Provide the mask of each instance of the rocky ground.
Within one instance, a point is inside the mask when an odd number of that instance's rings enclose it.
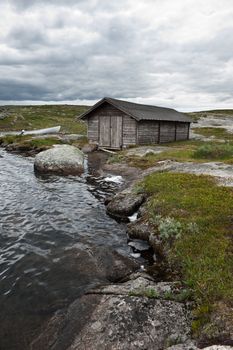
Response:
[[[126,282],[108,285],[97,288],[90,291],[80,299],[74,302],[66,311],[57,314],[48,322],[47,331],[42,333],[31,345],[32,349],[42,349],[46,346],[47,349],[65,349],[80,350],[88,349],[92,350],[129,349],[168,349],[171,345],[178,344],[182,345],[191,343],[190,332],[190,308],[188,304],[178,302],[174,300],[168,300],[167,295],[172,293],[175,295],[181,291],[175,283],[155,283],[151,277],[144,273],[136,273],[129,276]]]

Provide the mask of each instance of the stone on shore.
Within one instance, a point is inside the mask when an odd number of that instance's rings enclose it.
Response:
[[[113,197],[113,199],[108,203],[107,208],[107,213],[117,219],[124,220],[122,221],[127,221],[128,217],[135,213],[141,205],[145,200],[145,195],[143,194],[135,194],[131,192],[122,192]]]
[[[82,149],[83,152],[86,153],[90,153],[96,151],[98,148],[98,144],[96,143],[88,143],[84,145]]]
[[[55,145],[54,147],[48,150],[41,152],[36,155],[34,163],[34,169],[40,173],[44,173],[64,175],[79,175],[83,172],[84,168],[84,155],[82,151],[75,147],[70,145]]]
[[[150,233],[152,232],[152,228],[150,224],[141,219],[139,219],[135,221],[128,224],[127,227],[127,232],[128,236],[132,239],[139,239],[147,241],[149,241]]]

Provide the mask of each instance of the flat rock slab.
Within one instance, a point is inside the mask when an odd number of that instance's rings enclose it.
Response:
[[[134,156],[143,157],[150,154],[158,154],[171,149],[171,148],[164,146],[149,146],[151,147],[145,146],[141,146],[139,147],[133,148],[127,151],[126,154],[128,156]]]
[[[79,175],[83,172],[84,166],[84,153],[77,148],[73,146],[67,145],[56,145],[51,149],[41,152],[36,155],[34,163],[34,169],[41,173],[49,173],[63,175]]]
[[[153,298],[149,298],[143,295],[139,296],[130,295],[131,290],[140,291],[146,288],[154,288],[161,297],[168,292],[175,291],[176,287],[174,283],[161,282],[157,284],[151,280],[150,276],[135,273],[131,279],[124,283],[111,285],[90,291],[70,305],[68,309],[57,314],[49,321],[45,330],[31,345],[31,349],[36,350],[46,349],[51,350],[138,350],[142,349],[153,350],[167,349],[171,344],[181,344],[190,343],[190,328],[191,322],[190,313],[184,304],[173,301]]]
[[[72,344],[69,348],[71,350],[114,350],[126,350],[150,349],[156,350],[165,349],[169,344],[178,340],[185,342],[189,337],[189,330],[185,307],[182,304],[169,301],[151,299],[126,296],[110,296],[104,295],[87,323],[82,329],[80,333],[74,340]]]

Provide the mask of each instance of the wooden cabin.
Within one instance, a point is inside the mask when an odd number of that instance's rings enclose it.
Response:
[[[81,115],[81,119],[87,120],[88,128],[88,141],[95,142],[101,147],[112,149],[118,149],[125,148],[132,145],[137,145],[156,144],[184,140],[188,140],[191,120],[188,116],[173,109],[133,103],[125,101],[105,97],[88,110],[88,111]]]

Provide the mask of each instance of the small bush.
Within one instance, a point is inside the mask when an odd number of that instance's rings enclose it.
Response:
[[[193,156],[194,158],[199,159],[197,158],[206,159],[224,159],[233,157],[233,145],[227,143],[225,144],[211,144],[203,145],[199,147],[194,151]]]
[[[157,226],[159,234],[162,240],[169,240],[173,238],[178,238],[181,236],[182,230],[182,224],[178,221],[173,218],[169,217],[165,217],[164,219],[161,215],[156,215],[152,218],[151,222],[155,225]]]
[[[179,238],[181,235],[182,231],[182,227],[181,223],[173,218],[169,217],[165,217],[167,218],[162,219],[158,227],[159,232],[160,236],[163,240],[167,240],[173,238]]]

